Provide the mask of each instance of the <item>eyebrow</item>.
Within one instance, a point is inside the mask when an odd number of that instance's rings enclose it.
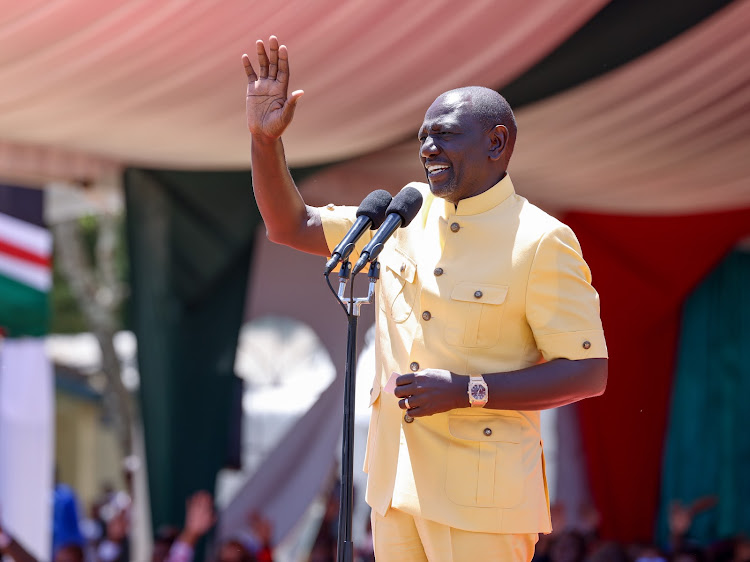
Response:
[[[434,122],[428,127],[423,124],[420,128],[418,132],[418,138],[427,130],[454,129],[460,129],[460,125],[457,121],[453,120],[439,120],[441,121]]]

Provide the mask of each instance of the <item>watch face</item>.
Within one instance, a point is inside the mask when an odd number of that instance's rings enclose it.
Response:
[[[487,395],[486,389],[483,385],[479,384],[474,384],[471,388],[471,395],[473,400],[481,401],[486,399]]]

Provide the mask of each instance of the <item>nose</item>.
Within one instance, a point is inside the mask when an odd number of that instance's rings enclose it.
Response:
[[[435,155],[439,152],[437,147],[433,140],[432,136],[427,135],[421,143],[420,148],[420,156],[424,158]]]

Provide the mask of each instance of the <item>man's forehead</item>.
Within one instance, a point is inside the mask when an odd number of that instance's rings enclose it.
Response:
[[[468,103],[470,97],[468,93],[463,91],[457,91],[453,90],[445,93],[440,96],[436,99],[434,103],[440,102],[446,105],[454,107],[461,106]]]
[[[428,109],[425,116],[422,128],[443,124],[457,123],[465,121],[470,115],[470,101],[465,93],[451,91],[438,97]]]

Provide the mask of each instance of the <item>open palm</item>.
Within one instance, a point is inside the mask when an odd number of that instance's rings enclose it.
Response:
[[[242,58],[248,81],[246,103],[246,109],[248,128],[255,138],[275,139],[280,137],[291,121],[297,101],[303,94],[302,90],[293,91],[288,97],[289,68],[288,51],[284,45],[279,46],[276,36],[271,36],[269,40],[269,51],[267,55],[263,40],[258,40],[256,45],[259,69],[257,75],[248,55],[244,54]]]

